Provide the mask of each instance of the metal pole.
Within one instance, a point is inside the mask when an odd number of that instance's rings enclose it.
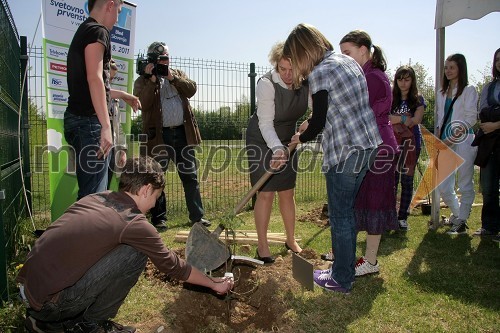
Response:
[[[436,31],[436,66],[435,93],[436,99],[440,91],[441,83],[443,72],[444,55],[445,35],[445,28],[437,28]],[[431,208],[431,228],[436,230],[439,226],[440,220],[440,199],[439,194],[436,188],[434,188],[432,194],[431,201],[432,205]],[[436,127],[439,126],[437,119],[437,109],[435,106],[434,111],[434,135],[437,135]],[[433,169],[433,181],[434,187],[438,186],[437,181],[437,170]]]
[[[257,75],[255,71],[255,63],[250,63],[250,74],[249,72],[248,76],[250,79],[250,116],[252,116],[256,111],[256,77]],[[253,210],[256,200],[256,195],[255,193],[252,197],[252,202],[251,206]]]
[[[22,159],[23,163],[24,181],[26,197],[26,204],[30,211],[32,211],[31,181],[30,159],[29,124],[29,119],[28,86],[27,73],[28,64],[27,39],[26,35],[20,37],[21,54],[20,58],[21,66],[21,83],[24,83],[21,97],[22,127],[21,127],[23,142],[23,154]]]

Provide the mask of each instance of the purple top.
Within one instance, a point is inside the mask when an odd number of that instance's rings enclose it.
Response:
[[[368,60],[362,67],[367,83],[369,95],[369,103],[374,113],[376,120],[378,129],[384,145],[388,149],[392,149],[392,152],[399,153],[399,149],[393,130],[392,126],[389,120],[389,116],[392,104],[392,93],[389,79],[384,72],[377,68],[373,67],[371,60]]]

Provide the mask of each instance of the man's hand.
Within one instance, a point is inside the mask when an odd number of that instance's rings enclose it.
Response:
[[[110,125],[106,127],[102,127],[101,129],[100,148],[97,154],[98,159],[99,158],[103,158],[107,157],[111,150],[113,146],[111,129]]]
[[[212,288],[217,294],[221,295],[225,294],[231,290],[234,286],[234,282],[233,278],[227,277],[222,277],[220,278],[211,278],[213,282],[213,284]]]
[[[154,83],[156,83],[157,79],[156,75],[153,75],[152,72],[154,68],[154,64],[152,63],[148,63],[144,69],[145,74],[151,75],[149,79]]]

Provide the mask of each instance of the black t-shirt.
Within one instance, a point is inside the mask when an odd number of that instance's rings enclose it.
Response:
[[[67,78],[69,97],[67,111],[79,116],[91,116],[95,114],[95,110],[93,106],[89,89],[89,85],[86,79],[85,48],[90,44],[97,42],[102,44],[105,48],[103,63],[103,80],[105,85],[107,102],[109,103],[109,92],[110,88],[109,77],[109,62],[111,58],[111,50],[110,33],[108,29],[89,16],[80,26],[75,33],[68,52],[67,63]]]

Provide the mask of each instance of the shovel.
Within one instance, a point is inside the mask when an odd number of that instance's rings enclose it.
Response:
[[[224,226],[221,223],[212,233],[200,223],[194,223],[188,236],[186,243],[186,260],[189,264],[203,272],[209,272],[223,265],[231,256],[229,249],[219,238],[220,234],[224,230]]]
[[[221,223],[212,233],[200,223],[194,223],[191,229],[186,242],[186,262],[203,272],[207,272],[212,271],[226,263],[229,258],[250,261],[259,264],[263,264],[263,261],[257,260],[249,257],[241,256],[232,256],[228,247],[219,238],[221,233],[225,228]],[[267,170],[257,182],[235,207],[234,212],[234,216],[240,213],[245,205],[250,199],[275,172]],[[296,148],[295,144],[289,147],[290,151]]]

